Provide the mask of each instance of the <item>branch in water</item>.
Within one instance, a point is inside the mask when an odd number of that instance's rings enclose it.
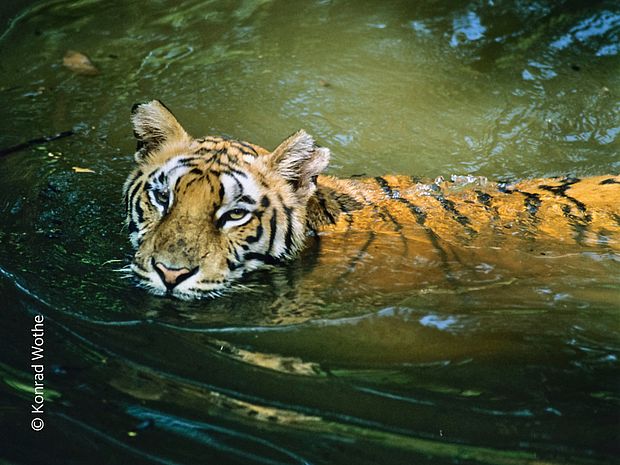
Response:
[[[66,137],[71,136],[75,134],[75,130],[70,130],[68,131],[64,131],[53,135],[47,136],[42,137],[34,139],[6,148],[0,149],[0,156],[2,156],[25,149],[32,146],[52,141]]]

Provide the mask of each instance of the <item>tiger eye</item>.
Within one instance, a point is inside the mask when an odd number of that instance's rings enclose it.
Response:
[[[158,190],[154,192],[154,194],[155,200],[162,205],[167,205],[169,201],[170,195],[168,190]]]
[[[234,221],[242,219],[247,213],[247,211],[243,209],[234,209],[230,211],[229,211],[227,215],[229,219]]]

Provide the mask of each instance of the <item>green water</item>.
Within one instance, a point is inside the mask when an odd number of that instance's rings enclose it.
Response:
[[[470,464],[613,463],[620,452],[619,332],[620,270],[617,256],[586,252],[583,267],[560,268],[553,276],[501,280],[490,285],[381,294],[360,292],[355,298],[339,298],[338,290],[304,287],[305,260],[253,278],[256,292],[209,301],[185,302],[150,296],[117,273],[132,254],[123,225],[121,186],[131,168],[134,143],[128,117],[132,103],[157,98],[165,102],[193,135],[224,134],[272,148],[293,131],[303,127],[333,153],[330,175],[403,173],[429,177],[472,174],[504,179],[570,174],[580,176],[620,172],[620,8],[616,2],[548,1],[517,2],[243,1],[132,2],[83,0],[39,2],[18,13],[16,6],[0,9],[7,17],[0,40],[0,149],[72,128],[76,135],[32,146],[0,157],[0,459],[10,464],[125,463],[284,463],[465,463]],[[32,431],[33,374],[31,356],[33,317],[45,316],[45,429]],[[96,76],[79,76],[61,65],[66,50],[85,52],[101,72]],[[89,168],[95,173],[75,173],[71,167]]]

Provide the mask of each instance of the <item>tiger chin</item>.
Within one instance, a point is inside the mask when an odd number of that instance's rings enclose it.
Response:
[[[297,256],[314,234],[322,236],[318,260],[323,269],[342,274],[322,277],[327,282],[345,275],[358,277],[379,288],[389,288],[406,272],[410,278],[429,283],[433,273],[447,275],[453,285],[452,264],[506,262],[508,267],[521,262],[522,256],[516,261],[510,252],[531,248],[535,238],[541,249],[557,244],[581,247],[594,245],[617,252],[620,247],[620,177],[611,175],[584,178],[566,177],[536,179],[513,183],[492,183],[480,178],[464,187],[441,179],[426,184],[410,176],[391,176],[357,179],[341,179],[321,174],[329,164],[330,150],[318,146],[310,135],[300,129],[271,151],[247,142],[218,137],[192,138],[159,100],[133,106],[131,118],[137,143],[135,159],[137,165],[123,186],[129,236],[136,251],[130,267],[142,286],[156,294],[185,299],[219,296],[238,285],[240,278],[251,271],[284,262]],[[398,271],[385,266],[394,258]],[[424,264],[440,264],[426,269]]]

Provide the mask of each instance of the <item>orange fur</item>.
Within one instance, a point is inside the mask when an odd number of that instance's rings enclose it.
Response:
[[[271,152],[253,144],[214,137],[192,139],[160,101],[135,106],[132,119],[139,146],[135,156],[138,166],[125,185],[129,231],[137,249],[132,267],[145,285],[158,293],[169,292],[182,299],[219,294],[248,271],[293,258],[313,240],[309,235],[319,238],[319,251],[315,261],[316,273],[307,279],[330,284],[352,279],[367,290],[382,291],[414,286],[421,288],[443,282],[453,285],[462,280],[489,282],[511,274],[546,275],[555,267],[554,257],[571,256],[561,264],[578,269],[589,257],[586,253],[616,255],[620,247],[620,176],[532,179],[510,184],[489,182],[483,178],[467,178],[450,181],[421,182],[404,175],[349,180],[320,175],[329,161],[329,150],[315,146],[314,139],[300,130]],[[186,282],[175,281],[181,275]]]

